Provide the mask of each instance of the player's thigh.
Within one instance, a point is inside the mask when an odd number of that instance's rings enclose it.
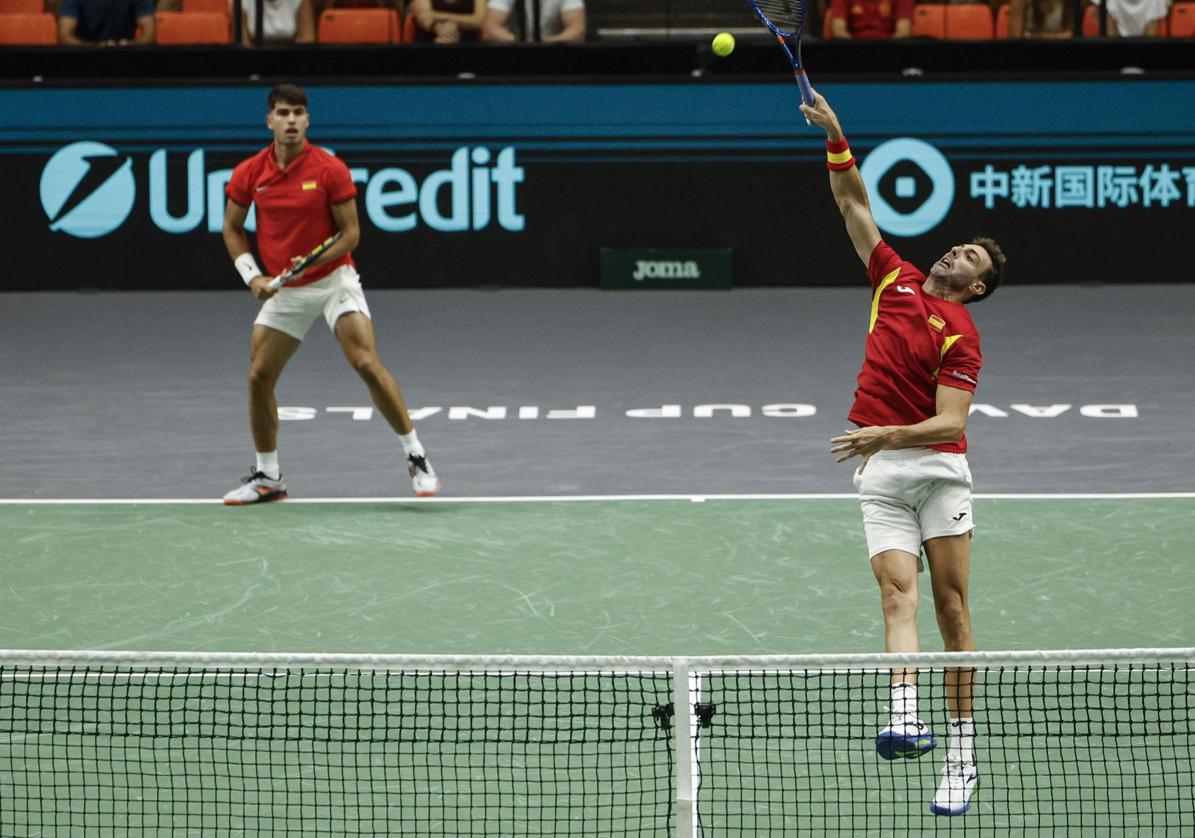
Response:
[[[871,564],[875,578],[882,590],[891,586],[916,598],[918,587],[919,553],[915,554],[901,549],[892,549],[883,551],[871,557]]]
[[[370,311],[357,272],[350,266],[345,265],[338,269],[325,280],[329,285],[329,292],[324,306],[323,313],[326,323],[343,347],[346,341],[359,341],[366,340],[372,345],[373,335]],[[343,331],[346,338],[340,338]],[[362,327],[361,320],[367,328]]]
[[[971,532],[958,535],[939,537],[927,540],[923,545],[929,565],[932,588],[936,602],[943,602],[952,595],[960,598],[965,603],[967,599],[971,561]]]
[[[277,377],[302,343],[290,335],[264,325],[255,325],[251,334],[250,357],[251,370],[256,374]]]
[[[916,510],[905,495],[904,480],[900,465],[878,457],[872,457],[863,471],[855,473],[854,484],[859,494],[869,558],[894,549],[919,558],[923,538]]]
[[[375,339],[371,320],[358,312],[350,312],[341,316],[335,324],[334,333],[346,359],[355,367],[364,362],[372,362],[378,359]]]

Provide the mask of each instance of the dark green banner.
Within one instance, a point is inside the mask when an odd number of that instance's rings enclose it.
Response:
[[[602,247],[600,251],[600,287],[608,289],[729,289],[732,283],[732,252],[731,248],[709,249],[619,249]]]

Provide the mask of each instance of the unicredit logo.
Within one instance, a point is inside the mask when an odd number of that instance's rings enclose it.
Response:
[[[50,158],[43,171],[40,183],[40,199],[53,231],[61,231],[80,238],[98,238],[112,232],[124,223],[132,209],[136,194],[136,185],[132,170],[132,160],[106,145],[94,142],[78,142],[62,148]]]
[[[493,153],[483,147],[455,148],[443,167],[419,178],[405,168],[385,167],[374,169],[349,166],[352,179],[361,187],[359,193],[365,218],[379,230],[390,233],[408,232],[421,226],[442,233],[477,231],[495,226],[512,233],[525,229],[525,218],[518,208],[518,191],[526,176],[510,146]],[[131,212],[137,192],[132,159],[98,142],[78,142],[60,149],[47,163],[41,178],[41,200],[52,229],[88,239],[108,235],[123,224]],[[168,174],[169,156],[182,153],[159,148],[150,154],[145,169],[138,164],[138,174],[147,179],[149,220],[164,233],[183,234],[202,228],[213,234],[221,231],[225,206],[225,187],[232,174],[231,168],[209,170],[203,148],[185,153],[185,175],[176,165],[174,175]],[[255,214],[251,209],[245,228],[255,231]]]

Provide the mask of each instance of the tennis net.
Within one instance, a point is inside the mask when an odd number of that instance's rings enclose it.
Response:
[[[904,834],[946,830],[991,835],[1166,835],[1195,833],[1194,649],[1090,651],[708,658],[388,656],[0,651],[0,835],[629,835]],[[959,667],[974,668],[975,754],[981,778],[970,811],[956,818],[929,813],[946,745],[946,683]],[[920,715],[939,736],[939,748],[920,759],[879,760],[874,740],[888,713],[890,667],[918,669]]]

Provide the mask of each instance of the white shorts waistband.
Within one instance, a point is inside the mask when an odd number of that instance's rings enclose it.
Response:
[[[965,457],[965,454],[957,452],[946,452],[924,447],[914,447],[901,449],[886,449],[875,453],[872,457],[888,460],[912,460],[931,456],[958,457]]]

